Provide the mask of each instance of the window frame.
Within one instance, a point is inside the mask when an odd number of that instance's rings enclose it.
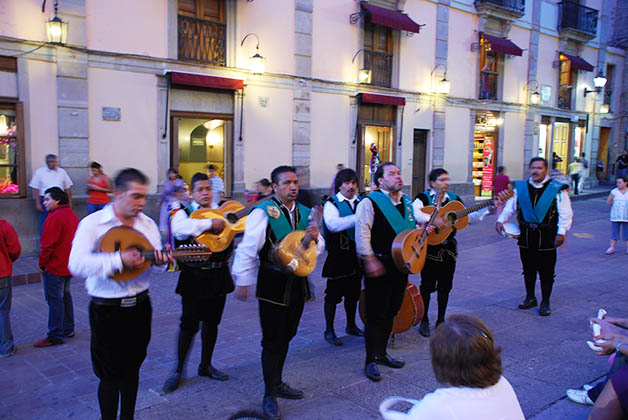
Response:
[[[219,19],[214,19],[204,15],[204,0],[195,0],[196,7],[195,14],[182,10],[180,0],[177,0],[176,19],[177,17],[177,50],[176,54],[177,60],[181,61],[212,65],[223,67],[227,67],[228,46],[227,5],[225,0],[215,0],[219,6]],[[218,36],[212,37],[205,37],[203,41],[198,41],[190,47],[188,44],[188,49],[197,50],[209,49],[204,58],[201,53],[195,55],[194,57],[184,54],[186,44],[192,42],[190,37],[182,39],[181,35],[186,32],[184,25],[190,28],[196,27],[196,38],[203,34],[203,25],[207,25],[215,27],[210,31],[222,32],[222,37]],[[214,47],[215,43],[219,45]],[[208,59],[211,56],[215,58]]]
[[[17,149],[16,154],[16,162],[14,165],[6,164],[0,164],[0,167],[17,167],[17,179],[19,189],[17,193],[0,193],[0,199],[5,199],[26,198],[27,192],[25,164],[26,165],[25,151],[24,120],[24,108],[23,103],[18,101],[14,98],[10,98],[0,97],[0,106],[12,107],[15,111],[16,134],[15,135]]]
[[[500,83],[503,77],[503,54],[492,50],[491,43],[480,34],[479,53],[478,90],[478,99],[483,100],[496,101],[500,100],[501,91],[500,87]],[[484,76],[487,81],[494,76],[495,80],[493,83],[494,89],[494,97],[490,96],[483,96],[483,94],[486,90],[483,82]],[[492,64],[492,70],[483,70],[487,64],[487,53],[490,53],[494,54],[494,61]],[[489,91],[489,95],[493,93]]]
[[[558,84],[557,101],[557,107],[561,109],[568,110],[573,110],[573,94],[575,82],[576,75],[572,67],[571,61],[566,57],[563,58],[562,53],[559,59]],[[565,98],[565,95],[561,94],[561,92],[568,92],[568,99],[565,104],[561,107],[561,98]],[[568,75],[569,80],[569,84],[564,84],[560,82],[563,80],[563,75]],[[565,66],[567,69],[565,72],[563,69]]]
[[[372,22],[368,18],[364,20],[363,35],[363,66],[368,67],[371,71],[371,85],[391,88],[393,85],[395,50],[395,34],[393,29],[388,27],[376,24]],[[388,74],[384,74],[376,73],[376,67],[373,63],[371,56],[375,57],[379,57],[390,61]],[[386,36],[385,44],[385,48],[377,48],[376,36],[384,31]],[[376,82],[383,79],[383,82]],[[378,74],[382,77],[377,77]]]

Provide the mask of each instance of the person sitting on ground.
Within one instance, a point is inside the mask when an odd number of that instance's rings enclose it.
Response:
[[[523,420],[524,416],[516,395],[511,385],[502,375],[501,349],[496,347],[493,334],[483,321],[473,315],[457,314],[450,316],[434,330],[430,343],[430,350],[433,370],[438,383],[451,385],[428,394],[420,401],[390,397],[380,405],[380,411],[386,420],[398,419],[398,413],[389,408],[398,401],[404,401],[416,404],[407,414],[407,419],[431,419],[448,420],[471,419],[494,420]]]

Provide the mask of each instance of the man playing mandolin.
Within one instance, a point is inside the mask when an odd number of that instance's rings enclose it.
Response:
[[[176,390],[179,386],[187,355],[195,335],[202,321],[201,337],[202,347],[200,364],[198,368],[198,375],[221,381],[227,380],[229,376],[212,366],[211,361],[218,334],[218,328],[226,302],[226,295],[235,289],[228,265],[228,261],[233,251],[233,242],[224,251],[213,253],[210,259],[199,263],[180,263],[181,271],[176,291],[182,298],[182,310],[177,349],[177,364],[174,371],[164,384],[163,389],[166,393]],[[207,175],[202,173],[195,173],[192,178],[190,184],[192,202],[188,208],[176,202],[176,208],[171,208],[171,233],[177,246],[196,243],[195,238],[202,233],[208,231],[213,234],[220,234],[226,226],[224,219],[195,219],[188,217],[198,208],[215,208],[212,198],[212,185]]]
[[[142,212],[148,193],[148,178],[137,169],[126,168],[115,177],[114,202],[103,209],[87,216],[79,224],[72,245],[68,267],[73,275],[87,279],[85,285],[90,298],[89,315],[91,331],[91,354],[93,369],[99,379],[98,396],[102,420],[116,420],[119,400],[121,402],[120,418],[133,419],[138,386],[140,367],[146,356],[146,351],[151,335],[152,308],[148,294],[150,271],[146,271],[132,280],[125,282],[117,282],[109,277],[120,271],[138,269],[145,265],[145,257],[136,247],[110,253],[98,252],[100,239],[110,229],[120,226],[125,226],[135,229],[145,236],[154,249],[154,263],[159,266],[172,261],[172,257],[162,252],[160,232],[155,222]]]
[[[295,167],[279,166],[272,171],[271,178],[274,195],[254,208],[248,217],[243,239],[236,250],[232,273],[236,282],[236,298],[246,301],[251,286],[256,284],[256,296],[259,302],[260,321],[262,330],[262,353],[261,358],[265,389],[263,404],[264,414],[270,419],[280,419],[281,416],[276,398],[301,399],[305,396],[302,391],[291,387],[283,382],[282,374],[291,339],[295,336],[303,310],[305,301],[311,298],[311,291],[306,277],[299,277],[292,273],[273,258],[274,247],[294,231],[306,231],[307,247],[316,247],[316,255],[324,251],[324,241],[316,224],[308,221],[310,214],[310,209],[296,201],[299,185]],[[291,262],[298,264],[297,259]],[[293,270],[299,267],[291,266]]]

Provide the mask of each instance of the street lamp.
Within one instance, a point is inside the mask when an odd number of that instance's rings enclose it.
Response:
[[[600,113],[603,114],[608,114],[610,110],[610,108],[609,104],[604,104],[600,105]]]
[[[431,76],[433,77],[434,76],[434,72],[436,71],[438,67],[444,67],[444,73],[443,77],[438,83],[435,89],[435,93],[440,94],[445,96],[449,94],[451,85],[450,83],[451,82],[446,79],[447,67],[445,64],[439,64],[435,66],[431,72]]]
[[[68,28],[68,23],[63,21],[59,18],[57,14],[58,10],[58,0],[55,0],[54,7],[54,17],[50,20],[46,22],[46,29],[48,40],[51,44],[62,45],[66,44],[67,40]]]
[[[533,93],[530,94],[529,101],[531,105],[537,105],[540,103],[541,99],[541,95],[538,90],[539,86],[539,84],[537,80],[530,80],[525,84],[524,88],[528,88],[527,89],[528,94],[531,90],[530,85],[532,83],[535,85]]]
[[[584,93],[585,98],[587,94],[590,93],[594,92],[599,93],[605,85],[607,81],[607,78],[603,75],[604,74],[600,71],[596,77],[593,80],[595,88],[594,90],[590,90],[586,88],[585,87]]]
[[[265,58],[259,54],[259,40],[258,36],[254,33],[247,33],[243,38],[241,42],[241,48],[246,40],[249,36],[253,36],[257,39],[256,52],[249,60],[249,69],[251,74],[256,75],[264,75],[264,64]]]
[[[364,60],[365,62],[364,66],[359,70],[358,77],[359,83],[364,84],[370,84],[372,79],[372,70],[366,64],[366,60]],[[358,54],[365,51],[364,49],[359,49],[354,55],[352,59],[353,64]]]

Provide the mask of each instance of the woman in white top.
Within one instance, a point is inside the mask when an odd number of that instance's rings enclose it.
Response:
[[[626,243],[626,254],[628,254],[628,176],[620,176],[617,180],[617,188],[614,188],[610,193],[607,200],[608,205],[612,206],[610,213],[610,218],[612,226],[612,234],[609,248],[604,252],[608,255],[615,253],[615,247],[616,243],[619,238],[620,228],[623,228],[623,239]]]
[[[394,397],[389,398],[380,405],[380,411],[386,420],[416,420],[427,419],[450,420],[476,419],[489,420],[525,420],[524,416],[512,386],[502,375],[502,366],[500,354],[501,349],[495,346],[493,333],[478,317],[464,314],[457,314],[450,316],[436,328],[430,342],[430,349],[433,369],[438,383],[451,385],[428,394],[420,401]],[[406,414],[389,409],[400,400],[415,404]]]

